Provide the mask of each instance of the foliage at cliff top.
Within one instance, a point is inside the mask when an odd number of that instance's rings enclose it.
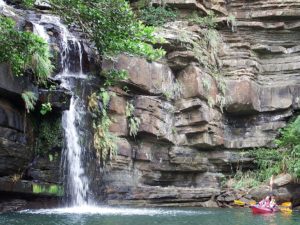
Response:
[[[38,83],[43,83],[51,73],[53,68],[51,64],[49,50],[48,45],[43,39],[36,35],[30,32],[18,31],[15,27],[15,22],[11,19],[0,16],[0,63],[5,62],[9,63],[11,69],[14,75],[19,76],[23,75],[24,71],[28,69],[32,69]]]
[[[174,21],[177,19],[178,15],[179,14],[175,11],[169,8],[163,7],[157,7],[149,6],[138,11],[138,18],[145,24],[151,26],[161,26],[166,23],[169,22]]]
[[[52,6],[53,10],[67,22],[67,23],[79,26],[90,40],[93,41],[97,49],[101,55],[113,55],[122,52],[132,53],[132,54],[144,56],[151,60],[157,59],[164,55],[164,51],[161,49],[154,49],[151,44],[155,44],[159,39],[153,35],[154,29],[155,28],[144,25],[139,21],[136,18],[128,2],[124,0],[48,0],[47,2]],[[33,4],[34,0],[24,0],[27,5]]]

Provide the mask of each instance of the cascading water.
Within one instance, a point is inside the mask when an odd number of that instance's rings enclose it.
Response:
[[[68,197],[72,206],[81,206],[88,205],[89,181],[85,173],[83,162],[84,153],[86,149],[82,143],[81,137],[83,136],[81,129],[82,122],[86,112],[86,108],[83,99],[81,99],[80,94],[76,94],[78,79],[83,80],[87,78],[82,69],[82,50],[80,42],[76,39],[60,21],[58,17],[47,15],[42,15],[40,20],[38,23],[34,23],[34,32],[42,37],[49,42],[50,38],[42,24],[52,24],[59,28],[60,32],[61,71],[55,78],[61,80],[61,85],[72,93],[72,96],[69,110],[63,113],[62,123],[65,133],[65,148],[63,154],[63,160],[64,170],[66,173],[65,180]],[[74,68],[74,62],[72,62],[71,51],[75,52],[79,61],[79,68]]]

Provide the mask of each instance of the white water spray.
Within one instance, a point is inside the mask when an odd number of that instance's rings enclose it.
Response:
[[[0,6],[4,6],[6,3],[2,0],[0,0]]]

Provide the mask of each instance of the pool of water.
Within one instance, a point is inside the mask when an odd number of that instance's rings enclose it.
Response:
[[[294,211],[292,214],[288,215],[280,213],[265,215],[253,215],[250,211],[250,209],[205,209],[201,208],[183,209],[143,209],[121,208],[99,207],[83,207],[79,208],[67,208],[43,210],[26,210],[21,212],[0,214],[0,224],[7,225],[157,225],[230,225],[300,225],[300,213]]]

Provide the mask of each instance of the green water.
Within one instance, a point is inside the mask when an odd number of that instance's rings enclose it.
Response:
[[[79,209],[61,210],[49,210],[29,211],[14,213],[0,214],[0,224],[7,225],[300,225],[300,213],[295,212],[290,215],[285,215],[280,213],[265,215],[253,215],[249,209],[188,209],[184,210],[180,209],[127,209],[99,208],[96,210],[83,210]]]

